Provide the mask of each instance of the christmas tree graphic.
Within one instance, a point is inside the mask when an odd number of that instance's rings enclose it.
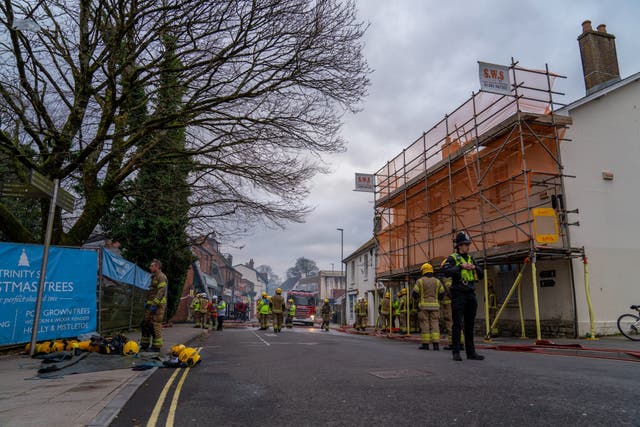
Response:
[[[26,251],[23,247],[22,252],[22,253],[19,260],[18,266],[21,267],[30,267],[29,259],[28,258],[26,252]]]

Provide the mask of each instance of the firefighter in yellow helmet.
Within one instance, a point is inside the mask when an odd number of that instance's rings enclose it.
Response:
[[[268,296],[266,292],[262,292],[262,298],[257,302],[258,315],[260,322],[260,330],[267,330],[269,326],[268,323],[269,317],[269,303]]]
[[[164,319],[165,310],[167,299],[167,277],[162,271],[162,262],[154,258],[149,267],[152,275],[151,284],[148,291],[145,306],[145,313],[142,328],[142,334],[140,346],[143,351],[148,349],[151,344],[151,351],[160,352],[163,343],[162,334],[162,323]]]
[[[368,305],[365,297],[361,297],[359,302],[356,306],[356,329],[362,331],[366,331],[368,312]]]
[[[419,301],[418,305],[420,310],[418,316],[420,323],[422,345],[418,348],[425,350],[429,350],[429,344],[433,343],[433,350],[439,350],[439,341],[440,337],[439,328],[439,294],[444,293],[444,288],[442,284],[438,279],[434,277],[434,271],[431,263],[426,263],[421,266],[421,271],[422,277],[416,281],[413,291],[413,295]]]
[[[383,331],[391,331],[389,330],[391,323],[391,319],[390,319],[392,307],[390,297],[390,292],[388,289],[385,293],[383,298],[380,304],[379,311],[382,321],[382,325]]]
[[[203,320],[201,315],[200,308],[203,303],[200,292],[194,296],[190,306],[193,318],[195,323],[194,327],[198,328],[202,326]]]
[[[284,311],[285,311],[285,301],[282,295],[282,289],[278,287],[275,291],[275,295],[271,296],[270,306],[272,313],[272,319],[274,332],[277,333],[281,331],[282,327]]]
[[[399,320],[399,325],[400,333],[405,334],[407,333],[407,311],[409,308],[407,291],[406,288],[402,288],[398,294],[397,307],[396,314]]]
[[[286,325],[287,328],[292,328],[293,326],[293,320],[296,314],[296,306],[293,299],[289,298],[291,299],[288,299],[288,307],[286,308],[287,312]]]
[[[329,325],[331,317],[332,312],[331,308],[329,304],[329,299],[325,298],[323,301],[323,305],[321,306],[320,311],[322,317],[321,330],[325,331],[329,331]]]
[[[210,327],[210,316],[207,309],[209,304],[209,300],[207,294],[203,292],[200,295],[200,300],[201,302],[199,308],[200,319],[201,323],[201,327],[209,329]]]
[[[448,345],[444,347],[444,350],[451,350],[452,342],[452,313],[450,289],[451,287],[451,278],[445,277],[442,273],[440,279],[444,288],[444,292],[441,299],[440,310],[440,315],[442,322],[443,332],[447,334]],[[446,258],[441,262],[441,269],[445,266]]]

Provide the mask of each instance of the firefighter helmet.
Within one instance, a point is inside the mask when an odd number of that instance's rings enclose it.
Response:
[[[65,350],[68,351],[73,351],[78,347],[78,343],[77,340],[73,339],[75,340],[70,340],[66,341]]]
[[[65,349],[66,343],[61,340],[55,340],[51,345],[51,352],[57,352],[64,351]]]
[[[191,347],[187,347],[180,352],[179,357],[179,361],[189,366],[193,366],[199,362],[200,356],[196,349]]]
[[[263,291],[261,295],[263,296],[261,297],[267,297],[267,293]]]
[[[139,351],[139,346],[137,342],[135,341],[127,341],[123,348],[123,354],[126,355],[134,355],[138,353]]]
[[[90,346],[91,342],[90,340],[84,340],[86,341],[81,341],[77,343],[77,348],[80,350],[84,351],[88,351]]]
[[[282,289],[280,288],[276,288],[276,291],[275,289],[276,294],[280,295],[282,293]]]
[[[322,301],[325,303],[329,303],[329,299],[326,298]]]
[[[179,344],[171,347],[170,352],[172,356],[177,357],[181,354],[180,353],[187,347],[183,344]]]
[[[384,298],[390,298],[390,293],[388,290],[386,293],[385,291]]]
[[[295,301],[292,299],[288,299],[289,304],[290,303],[293,303]]]
[[[424,275],[428,273],[434,273],[434,271],[433,266],[429,263],[423,263],[421,267],[421,273]]]

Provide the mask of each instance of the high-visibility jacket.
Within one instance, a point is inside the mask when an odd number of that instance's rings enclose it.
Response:
[[[152,275],[151,284],[148,291],[147,296],[146,303],[151,306],[156,306],[157,308],[164,307],[166,304],[167,279],[163,272],[158,271]]]
[[[191,309],[196,313],[200,311],[201,300],[199,296],[195,296],[191,304]]]
[[[444,292],[444,288],[441,282],[436,277],[430,277],[424,276],[417,280],[412,292],[419,296],[419,308],[422,310],[438,310],[439,308],[438,295]]]
[[[207,312],[213,317],[217,317],[217,304],[210,302],[208,302],[206,306]]]
[[[285,301],[283,296],[277,294],[272,296],[271,304],[271,308],[273,312],[273,313],[278,314],[283,313],[285,309]]]
[[[269,314],[270,310],[269,307],[269,303],[267,299],[266,298],[262,298],[259,302],[259,313],[262,314]]]
[[[295,316],[296,312],[296,308],[295,304],[291,304],[288,309],[288,312],[289,316]]]
[[[451,290],[458,292],[475,292],[475,284],[478,280],[483,278],[483,272],[473,258],[469,255],[464,256],[456,252],[447,258],[443,267],[444,273],[446,277],[451,277],[452,281]],[[464,263],[473,264],[476,268],[473,270],[462,269],[461,264]]]
[[[223,300],[222,300],[218,303],[217,308],[218,317],[225,317],[226,315],[226,302]]]

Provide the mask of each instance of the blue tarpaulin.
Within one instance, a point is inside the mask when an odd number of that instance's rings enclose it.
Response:
[[[97,251],[92,250],[50,247],[37,340],[45,340],[72,337],[96,330],[96,322]],[[43,246],[0,242],[0,345],[7,345],[28,342],[31,338],[43,251]]]
[[[107,277],[115,281],[136,286],[137,287],[145,290],[149,288],[151,280],[151,275],[147,272],[136,265],[104,249],[102,260],[102,274]]]

